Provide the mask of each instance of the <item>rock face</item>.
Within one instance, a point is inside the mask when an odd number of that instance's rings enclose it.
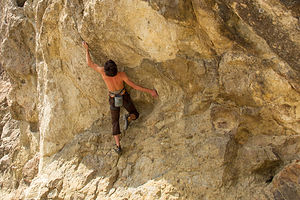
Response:
[[[6,199],[207,199],[280,199],[292,200],[300,198],[299,175],[300,143],[300,5],[298,1],[274,0],[270,1],[198,0],[74,0],[70,1],[54,0],[1,0],[0,5],[0,78],[0,169],[1,173],[0,192]],[[111,135],[110,114],[106,87],[100,76],[86,65],[85,52],[81,44],[82,40],[88,42],[94,62],[102,66],[109,58],[117,62],[120,71],[125,71],[133,82],[148,88],[156,88],[160,99],[153,99],[147,94],[127,88],[141,115],[122,136],[123,155],[119,156],[112,151],[113,139]]]

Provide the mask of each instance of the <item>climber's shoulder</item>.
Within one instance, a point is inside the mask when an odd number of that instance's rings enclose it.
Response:
[[[119,73],[121,78],[123,79],[121,80],[128,79],[127,74],[124,72],[117,72]]]
[[[118,74],[122,77],[127,76],[125,72],[118,72]]]
[[[95,70],[101,74],[102,74],[106,73],[104,71],[104,67],[100,66],[96,64],[94,65],[96,65],[96,69]]]

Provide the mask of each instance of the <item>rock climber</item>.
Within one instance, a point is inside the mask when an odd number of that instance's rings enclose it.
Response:
[[[124,129],[126,131],[131,121],[135,120],[140,116],[132,101],[129,94],[126,90],[124,86],[124,82],[133,88],[137,90],[151,94],[153,97],[157,98],[158,96],[156,90],[153,90],[139,86],[132,82],[128,77],[125,72],[118,72],[117,66],[113,60],[108,60],[105,64],[103,68],[93,62],[90,57],[88,44],[84,41],[81,43],[86,50],[86,58],[88,66],[92,68],[97,72],[100,73],[109,91],[109,100],[112,122],[112,132],[116,145],[114,149],[118,154],[122,154],[122,149],[120,143],[120,134],[121,134],[119,122],[120,112],[120,107],[123,106],[130,113],[124,115],[125,124]]]

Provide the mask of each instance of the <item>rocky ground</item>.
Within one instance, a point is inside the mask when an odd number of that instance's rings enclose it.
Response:
[[[200,0],[76,0],[72,1],[54,0],[5,0],[0,2],[0,87],[0,195],[8,199],[201,199],[260,199],[293,200],[300,199],[300,62],[300,4],[296,1],[274,0],[270,1]],[[147,88],[156,88],[160,97],[154,100],[149,95],[127,88],[141,115],[122,136],[121,143],[125,151],[120,157],[112,150],[111,121],[106,87],[98,74],[86,65],[84,49],[81,44],[82,40],[87,41],[94,61],[101,66],[108,59],[116,60],[120,71],[125,71],[134,82]]]

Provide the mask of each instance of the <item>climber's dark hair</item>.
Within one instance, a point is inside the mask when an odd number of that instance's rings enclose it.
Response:
[[[109,60],[105,63],[104,68],[105,73],[107,76],[111,76],[112,77],[116,75],[118,71],[117,68],[117,66],[113,60]]]

